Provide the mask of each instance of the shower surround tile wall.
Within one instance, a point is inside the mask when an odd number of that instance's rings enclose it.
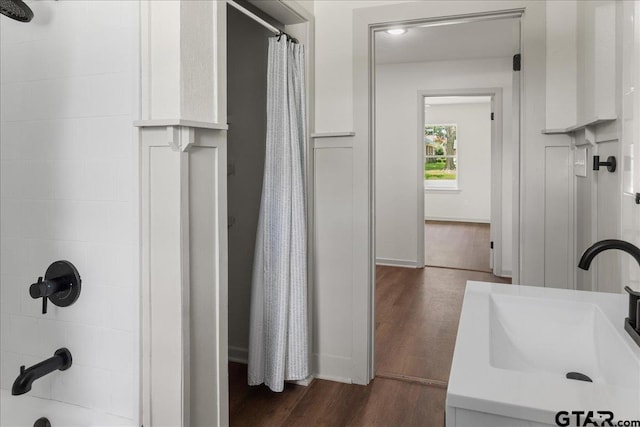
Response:
[[[1,185],[0,238],[1,388],[10,388],[22,364],[29,366],[51,356],[58,347],[68,347],[73,355],[73,366],[65,372],[56,372],[37,381],[29,394],[98,409],[137,421],[138,416],[139,334],[137,160],[136,134],[131,122],[137,114],[137,74],[138,2],[120,1],[62,1],[58,2],[30,2],[36,18],[27,25],[3,18],[0,26],[1,58]],[[60,308],[49,303],[49,314],[41,315],[41,301],[29,298],[28,286],[44,273],[49,263],[63,258],[74,263],[82,276],[83,286],[80,298],[72,307]]]

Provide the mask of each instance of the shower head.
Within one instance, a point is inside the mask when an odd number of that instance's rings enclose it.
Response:
[[[31,9],[21,0],[0,0],[0,13],[13,19],[22,22],[27,22],[31,21],[34,15]]]

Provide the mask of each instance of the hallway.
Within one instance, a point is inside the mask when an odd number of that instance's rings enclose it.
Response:
[[[376,271],[376,377],[367,387],[315,379],[309,387],[288,384],[282,394],[272,393],[265,387],[247,387],[246,382],[246,365],[230,363],[229,373],[230,389],[230,419],[233,426],[353,425],[412,426],[443,426],[445,397],[466,281],[471,280],[510,283],[510,279],[499,278],[489,273],[438,267],[427,267],[423,269],[377,266]],[[441,235],[456,235],[460,245],[477,240],[480,234],[476,228],[452,224],[448,232],[441,229]],[[464,258],[475,251],[457,250]],[[469,259],[457,259],[460,265],[469,265]]]

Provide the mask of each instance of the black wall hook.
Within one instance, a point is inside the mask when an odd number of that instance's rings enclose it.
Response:
[[[615,172],[617,164],[615,156],[610,156],[608,157],[606,162],[600,162],[600,156],[594,154],[593,159],[593,170],[597,172],[600,168],[600,166],[606,166],[608,171],[611,172]]]

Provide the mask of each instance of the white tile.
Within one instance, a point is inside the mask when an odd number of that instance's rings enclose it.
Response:
[[[92,367],[106,367],[110,366],[111,362],[105,355],[108,342],[105,338],[105,329],[101,327],[82,324],[81,323],[67,322],[65,330],[66,332],[66,346],[72,354],[74,364]]]
[[[116,160],[111,159],[93,160],[86,160],[87,174],[87,199],[99,201],[114,201],[116,198],[116,192],[117,164]]]
[[[26,54],[21,45],[13,44],[5,44],[0,51],[0,83],[13,83],[23,81],[25,58]]]
[[[24,123],[24,138],[25,144],[21,151],[22,159],[64,160],[81,159],[83,156],[82,147],[79,137],[79,119],[59,119],[55,120],[43,120]]]
[[[21,237],[21,230],[20,226],[21,220],[21,201],[17,199],[4,199],[0,201],[0,235],[3,238],[16,238]]]
[[[116,261],[119,249],[118,245],[106,243],[92,243],[87,244],[87,267],[82,276],[89,282],[97,286],[112,285],[111,281],[114,276],[118,274],[119,267]]]
[[[88,100],[88,90],[87,81],[83,78],[61,78],[57,79],[34,81],[24,83],[24,104],[29,106],[28,113],[28,117],[33,120],[45,120],[65,118],[78,117],[87,115]]]
[[[0,312],[3,314],[20,314],[21,300],[21,292],[27,292],[28,289],[22,281],[22,279],[17,276],[8,276],[3,274],[0,278]]]
[[[133,78],[132,73],[116,73],[112,74],[108,74],[85,77],[80,79],[87,89],[87,97],[86,112],[85,116],[108,116],[130,114],[132,113],[132,108]]]
[[[134,165],[133,155],[132,157],[124,159],[118,159],[116,166],[116,200],[133,203],[136,199],[136,193],[138,182],[138,177]]]
[[[88,24],[87,19],[87,13],[89,5],[95,3],[92,0],[88,1],[84,0],[80,1],[37,2],[37,6],[44,8],[41,12],[47,19],[47,23],[46,28],[48,37],[59,39],[66,42],[70,45],[77,44],[87,31]],[[37,10],[34,9],[34,15]]]
[[[22,198],[24,194],[24,190],[27,184],[28,176],[24,162],[17,160],[8,160],[0,162],[0,194],[3,199],[8,198]]]
[[[80,139],[86,148],[87,158],[106,159],[126,158],[130,156],[131,148],[136,148],[133,142],[133,134],[134,130],[131,115],[121,115],[109,117],[94,117],[81,119],[81,126]]]
[[[8,122],[0,124],[0,160],[14,160],[20,158],[20,150],[24,140],[24,133],[25,127],[23,123],[15,122]]]
[[[110,208],[112,202],[91,201],[87,202],[78,203],[77,216],[79,239],[92,242],[109,242],[114,240],[110,215],[111,213]]]
[[[134,230],[134,224],[135,218],[134,209],[131,203],[121,202],[115,202],[108,205],[109,215],[109,223],[111,235],[111,241],[121,243],[131,243],[137,239],[137,235]]]
[[[105,347],[103,354],[105,355],[107,364],[104,364],[105,360],[103,360],[103,367],[110,367],[114,371],[130,374],[134,372],[134,367],[137,362],[137,353],[135,352],[134,335],[132,332],[123,331],[112,329],[105,329],[104,337]]]
[[[109,280],[108,284],[111,286],[129,288],[134,290],[138,288],[138,277],[135,268],[139,260],[138,254],[134,250],[133,245],[118,245],[115,254],[115,258],[113,266],[110,270]]]
[[[45,160],[27,160],[22,162],[22,187],[23,185],[22,196],[24,199],[39,200],[44,200],[49,199],[55,182],[54,176],[55,172],[52,162]]]
[[[0,269],[3,275],[18,277],[23,277],[29,273],[29,257],[27,243],[22,239],[6,237],[2,237],[0,240]]]
[[[55,399],[90,408],[98,408],[105,407],[107,402],[109,402],[109,390],[110,376],[109,371],[97,368],[73,365],[68,370],[62,371],[57,371],[51,374],[52,381],[51,388],[51,392]]]
[[[52,356],[57,347],[52,349],[52,341],[58,338],[58,333],[54,332],[55,328],[51,322],[42,318],[43,314],[38,317],[33,318],[24,316],[16,317],[18,320],[18,329],[16,331],[20,338],[20,352],[38,359],[43,360]],[[38,300],[34,300],[35,303],[41,302]],[[53,338],[51,334],[54,334]]]
[[[42,42],[44,50],[41,55],[41,60],[45,71],[39,74],[35,74],[35,78],[44,78],[48,79],[59,78],[65,78],[79,76],[84,63],[83,52],[80,46],[81,43],[75,43],[71,42],[65,38],[53,38]]]
[[[50,225],[51,223],[53,210],[52,209],[52,201],[30,200],[24,200],[21,205],[22,211],[22,222],[23,236],[27,238],[50,238],[52,234]]]
[[[81,227],[84,221],[83,214],[83,209],[84,203],[72,200],[52,200],[49,204],[49,210],[47,220],[49,222],[47,232],[44,236],[48,238],[59,240],[83,240],[83,236],[81,232]]]
[[[132,289],[107,287],[105,306],[107,306],[107,317],[108,321],[105,326],[119,330],[132,332],[138,329],[139,323],[137,293]]]
[[[83,61],[79,64],[78,69],[82,75],[89,75],[109,73],[127,72],[133,69],[132,55],[131,54],[136,42],[135,37],[131,31],[113,30],[106,32],[99,27],[90,27],[79,48],[82,53]]]
[[[17,353],[37,357],[37,346],[36,339],[32,331],[36,331],[37,323],[38,319],[20,315],[10,315],[6,321],[6,329],[4,336],[6,348]]]
[[[126,375],[121,373],[112,373],[110,377],[110,392],[111,404],[110,413],[119,416],[131,419],[136,419],[138,415],[138,409],[137,404],[138,400],[137,395],[135,376],[131,374]]]
[[[79,200],[86,199],[90,193],[90,182],[88,178],[87,173],[89,166],[80,160],[66,160],[62,161],[50,161],[51,172],[48,198],[63,200]]]
[[[53,356],[55,351],[60,348],[66,347],[66,334],[65,330],[66,326],[63,322],[59,322],[48,317],[48,313],[36,319],[36,326],[32,329],[23,332],[29,336],[27,340],[32,342],[27,353],[43,359]]]
[[[0,350],[5,351],[10,351],[17,352],[17,348],[15,348],[15,334],[12,329],[14,316],[7,314],[9,313],[2,312],[0,315]]]
[[[25,109],[25,98],[24,100],[25,86],[23,83],[9,83],[0,85],[0,92],[2,95],[0,98],[0,119],[2,122],[19,120],[23,119],[28,112]]]

